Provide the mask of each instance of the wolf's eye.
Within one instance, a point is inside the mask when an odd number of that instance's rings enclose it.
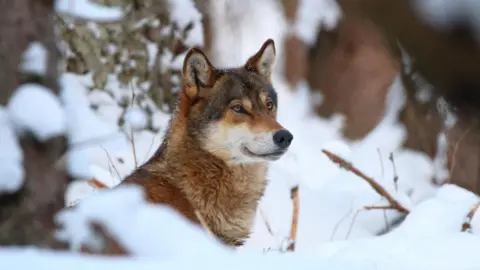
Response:
[[[238,104],[236,104],[232,106],[231,109],[236,112],[239,113],[246,113],[245,109],[240,105]]]
[[[272,101],[268,101],[266,104],[266,106],[268,110],[272,110],[274,105]]]

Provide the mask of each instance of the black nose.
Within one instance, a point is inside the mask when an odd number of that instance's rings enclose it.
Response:
[[[287,148],[291,143],[293,139],[293,135],[287,130],[279,130],[273,135],[273,139],[276,145],[281,148]]]

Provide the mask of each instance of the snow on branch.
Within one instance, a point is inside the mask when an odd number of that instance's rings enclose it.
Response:
[[[43,86],[36,84],[23,84],[14,92],[7,106],[7,112],[15,130],[19,134],[27,132],[32,132],[37,139],[41,141],[45,141],[53,137],[61,135],[65,133],[67,128],[66,121],[63,108],[59,99],[50,90]]]
[[[408,214],[410,211],[400,203],[391,195],[380,185],[373,179],[367,176],[348,162],[336,155],[327,150],[322,150],[323,153],[333,162],[339,165],[343,168],[353,173],[366,181],[379,195],[383,197],[388,201],[389,205],[387,206],[368,206],[364,208],[368,210],[379,209],[391,209],[396,210],[404,214]]]
[[[106,7],[88,0],[56,0],[55,5],[55,9],[59,14],[64,15],[70,16],[81,19],[86,20],[91,20],[99,22],[104,21],[115,21],[120,19],[123,17],[124,13],[121,8],[117,7]]]
[[[23,154],[12,125],[8,117],[7,110],[0,105],[0,178],[0,195],[4,192],[15,192],[22,186],[24,181],[23,158]]]
[[[204,41],[203,36],[203,30],[201,20],[202,20],[202,16],[195,6],[194,2],[191,0],[169,0],[169,3],[171,20],[175,22],[181,29],[185,29],[189,25],[193,23],[192,29],[191,29],[189,34],[186,38],[185,43],[191,46],[202,46]]]
[[[31,73],[40,75],[44,76],[46,74],[47,66],[48,53],[44,46],[39,42],[31,42],[29,46],[24,53],[21,66],[21,71],[25,73]]]

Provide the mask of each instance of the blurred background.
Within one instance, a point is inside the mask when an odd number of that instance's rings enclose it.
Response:
[[[384,198],[358,177],[331,162],[320,150],[326,149],[342,157],[373,178],[409,210],[433,196],[448,183],[476,194],[480,194],[480,142],[478,116],[480,105],[480,1],[470,0],[155,0],[107,0],[49,1],[18,1],[0,4],[0,81],[6,90],[0,93],[0,104],[5,107],[19,85],[33,83],[44,85],[60,96],[68,116],[68,135],[41,143],[21,138],[26,174],[25,187],[13,195],[1,196],[0,222],[15,208],[46,203],[32,194],[49,194],[54,198],[48,205],[49,213],[54,213],[65,201],[69,206],[97,191],[99,183],[111,188],[154,154],[161,141],[181,86],[181,70],[185,54],[191,46],[201,48],[217,68],[240,66],[270,37],[275,41],[277,55],[273,84],[279,94],[279,121],[294,133],[295,139],[288,155],[272,165],[269,173],[270,185],[259,209],[253,235],[247,246],[264,249],[277,247],[290,233],[293,208],[290,197],[291,187],[300,187],[300,214],[297,240],[299,249],[305,249],[329,241],[382,235],[403,221],[405,215],[396,211],[367,211],[358,216],[359,209],[381,202]],[[37,49],[30,44],[37,41],[49,53],[46,73],[30,68],[17,72],[26,51],[38,56]],[[62,160],[69,173],[57,173],[52,160]],[[19,206],[20,198],[31,198],[30,202]],[[41,214],[26,209],[33,217]]]

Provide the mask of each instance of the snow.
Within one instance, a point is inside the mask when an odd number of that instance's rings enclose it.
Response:
[[[464,22],[471,26],[479,42],[480,40],[480,22],[478,18],[480,15],[480,2],[475,0],[459,0],[455,1],[443,0],[413,0],[413,6],[423,20],[438,30],[447,31],[451,30],[454,24]]]
[[[464,270],[477,269],[480,261],[476,253],[480,248],[480,213],[472,219],[472,233],[460,232],[466,216],[479,197],[454,185],[436,186],[432,179],[440,181],[448,176],[446,165],[447,142],[444,133],[438,137],[439,150],[434,160],[423,153],[403,148],[406,132],[405,127],[397,120],[406,99],[400,77],[390,87],[382,122],[364,138],[353,142],[341,136],[345,123],[343,115],[322,118],[314,115],[310,90],[304,81],[294,90],[286,83],[282,74],[283,38],[291,31],[277,0],[212,1],[212,24],[215,33],[210,54],[213,65],[221,66],[239,66],[259,48],[267,38],[274,38],[278,57],[272,79],[279,96],[278,121],[295,135],[290,149],[285,156],[270,165],[268,174],[269,184],[258,210],[251,236],[243,247],[236,250],[226,249],[202,230],[168,208],[145,203],[142,190],[132,187],[119,187],[106,191],[92,189],[84,180],[94,178],[113,188],[127,175],[153,155],[161,141],[170,116],[155,108],[149,116],[158,131],[143,130],[148,116],[137,107],[121,108],[116,104],[117,98],[140,89],[122,88],[114,76],[109,76],[106,87],[109,94],[93,88],[92,74],[80,75],[65,73],[60,78],[62,107],[67,120],[66,127],[70,147],[67,158],[68,170],[76,179],[69,185],[66,195],[66,204],[83,201],[73,208],[63,210],[56,219],[63,226],[56,236],[70,243],[71,250],[77,250],[83,244],[95,246],[98,240],[88,226],[93,222],[100,224],[118,240],[133,256],[126,258],[91,257],[72,252],[55,252],[32,248],[0,248],[0,261],[10,269],[83,269],[87,268],[144,269],[247,269],[363,269]],[[295,30],[306,43],[312,42],[317,27],[333,27],[340,13],[328,0],[316,1],[302,1]],[[15,136],[8,108],[0,111],[0,185],[12,185],[3,181],[5,169],[19,167],[23,158]],[[395,211],[365,210],[365,206],[385,205],[386,201],[361,178],[333,163],[321,152],[324,148],[343,158],[378,183],[411,212],[406,217]],[[299,187],[299,219],[295,253],[283,253],[289,235],[293,207],[289,192],[294,185]],[[202,19],[190,0],[172,1],[172,19],[182,27],[192,20],[198,23]],[[455,115],[444,110],[447,129],[455,122]],[[198,31],[187,43],[203,43],[202,34]],[[183,55],[170,62],[165,61],[167,67],[181,66]],[[124,113],[127,131],[118,127],[117,120]],[[129,126],[133,129],[135,153],[132,149]],[[149,43],[149,51],[156,52],[155,47]],[[99,105],[95,112],[89,104]]]
[[[315,42],[319,28],[323,26],[328,30],[334,29],[341,15],[341,10],[337,3],[333,0],[300,0],[296,16],[296,20],[294,24],[294,31],[306,44],[313,45]]]
[[[73,16],[73,17],[85,20],[92,20],[100,22],[105,21],[113,21],[118,20],[122,18],[124,14],[121,8],[117,7],[109,7],[103,6],[90,0],[55,0],[55,10],[62,15]]]
[[[126,146],[127,140],[120,137],[118,129],[114,124],[108,124],[99,119],[89,107],[89,102],[86,96],[86,88],[76,76],[72,74],[63,74],[60,79],[61,91],[61,98],[65,108],[65,113],[68,120],[68,136],[70,148],[68,155],[67,169],[72,176],[83,178],[90,178],[95,176],[91,171],[90,166],[92,163],[92,155],[96,152],[104,152],[103,148],[108,150],[116,148],[119,142],[123,141]]]
[[[21,67],[22,72],[28,73],[32,73],[40,75],[46,75],[48,54],[44,46],[39,42],[32,42],[26,50],[23,57]]]
[[[61,212],[57,217],[57,221],[64,229],[57,234],[58,239],[68,242],[73,250],[77,250],[83,245],[88,246],[98,244],[89,225],[93,223],[104,225],[106,230],[116,238],[120,245],[126,247],[130,253],[136,256],[170,258],[181,257],[183,253],[191,254],[206,255],[227,253],[226,249],[197,226],[186,222],[177,212],[169,208],[145,203],[142,189],[137,186],[122,187],[92,196],[74,208]],[[212,246],[208,250],[203,247]]]
[[[178,24],[181,29],[184,29],[188,24],[192,22],[194,23],[193,27],[190,31],[185,41],[188,46],[200,46],[204,43],[203,36],[202,20],[202,16],[199,11],[195,7],[195,3],[191,0],[169,0],[168,3],[169,3],[171,20]],[[183,57],[180,58],[183,59]]]
[[[37,139],[41,141],[45,141],[53,137],[66,134],[67,122],[62,105],[57,97],[52,91],[45,87],[37,84],[22,84],[12,95],[7,106],[7,112],[16,132],[20,134],[27,132],[32,132]]]
[[[394,262],[401,269],[477,269],[480,259],[474,253],[480,246],[480,236],[460,232],[461,226],[465,217],[474,203],[478,201],[477,196],[456,186],[446,185],[439,189],[434,197],[419,204],[400,226],[389,234],[372,239],[362,239],[341,243],[328,243],[320,247],[319,252],[323,258],[339,258],[361,262],[370,261],[379,261],[386,265]],[[385,269],[390,269],[390,266]]]
[[[147,116],[145,112],[145,111],[140,108],[128,108],[126,112],[124,117],[125,117],[126,124],[127,122],[131,128],[135,130],[140,130],[144,129],[147,125]]]
[[[0,183],[0,195],[5,192],[11,193],[17,191],[22,186],[24,181],[23,158],[23,154],[12,125],[6,110],[4,107],[0,106]]]

